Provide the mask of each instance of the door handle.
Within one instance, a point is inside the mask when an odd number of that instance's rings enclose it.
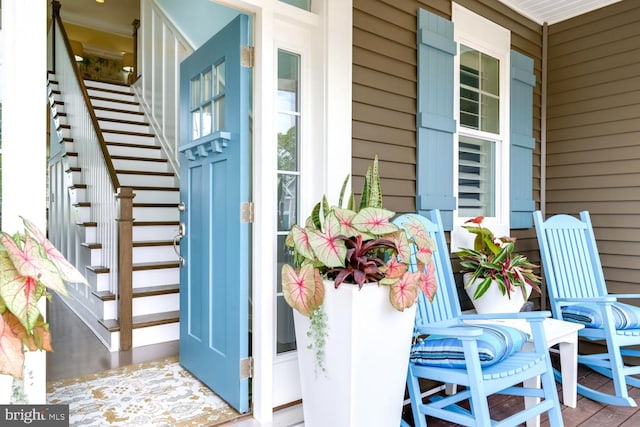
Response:
[[[178,233],[175,237],[174,235],[173,243],[173,247],[174,251],[179,258],[180,267],[183,267],[185,265],[185,261],[184,257],[181,256],[179,249],[179,243],[182,238],[186,235],[185,227],[184,223],[180,222],[179,225]]]

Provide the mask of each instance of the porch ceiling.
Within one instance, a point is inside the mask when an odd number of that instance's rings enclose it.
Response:
[[[606,6],[622,0],[564,0],[560,1],[556,0],[498,0],[523,15],[540,24],[546,23],[550,25]]]

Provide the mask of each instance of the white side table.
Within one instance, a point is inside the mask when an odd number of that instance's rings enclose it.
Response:
[[[547,318],[543,322],[546,341],[549,348],[557,344],[559,345],[560,361],[560,367],[562,379],[562,385],[563,403],[568,406],[575,408],[577,399],[577,331],[585,327],[584,325],[555,319],[553,318]],[[529,323],[523,319],[510,319],[506,320],[474,320],[465,321],[468,323],[499,323],[514,327],[530,334],[531,332]],[[527,427],[535,427],[539,426],[539,416],[532,420],[527,421]],[[533,341],[528,341],[524,347],[525,350],[533,348]],[[541,381],[537,378],[536,384],[529,384],[527,385],[539,387]],[[525,400],[525,405],[528,406]]]

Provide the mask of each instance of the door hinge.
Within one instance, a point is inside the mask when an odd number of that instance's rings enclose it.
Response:
[[[241,66],[248,68],[252,68],[254,65],[254,48],[251,46],[241,46]]]
[[[240,219],[242,223],[253,223],[254,221],[254,203],[252,202],[242,202],[241,204],[241,208]]]
[[[250,357],[249,358],[241,359],[240,362],[240,379],[245,379],[254,377],[253,376],[253,372],[254,366],[253,359],[254,358]]]

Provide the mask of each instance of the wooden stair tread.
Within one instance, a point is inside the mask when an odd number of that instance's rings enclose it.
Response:
[[[119,103],[138,106],[140,104],[136,101],[134,101],[120,100],[106,97],[96,96],[91,96],[89,97],[91,101],[105,101],[110,102]]]
[[[139,271],[159,269],[176,268],[180,267],[180,261],[165,261],[163,262],[155,262],[139,263],[133,264],[132,271]]]
[[[134,98],[134,94],[130,92],[113,89],[106,88],[102,87],[87,85],[86,86],[87,90],[92,90],[106,93],[127,96]]]
[[[95,109],[93,110],[111,112],[117,113],[128,114],[144,116],[144,112],[138,111],[133,111],[122,109],[105,107],[97,106],[93,108]]]
[[[153,208],[154,207],[158,208],[171,207],[175,207],[177,208],[179,204],[177,203],[132,203],[133,207],[149,207]]]
[[[159,295],[163,295],[179,293],[180,289],[178,284],[173,284],[169,285],[165,285],[151,286],[137,289],[133,289],[133,298],[139,298]],[[99,298],[102,301],[115,301],[115,295],[108,291],[93,291],[92,294]]]
[[[128,120],[119,119],[111,118],[97,117],[98,121],[109,122],[121,124],[137,125],[144,126],[149,126],[149,122],[144,122]]]
[[[144,161],[162,163],[167,163],[168,161],[167,159],[163,158],[152,158],[142,157],[128,156],[116,155],[112,155],[111,158],[117,160],[123,160]]]
[[[138,175],[157,176],[173,176],[176,175],[172,172],[160,172],[150,171],[128,170],[115,170],[116,174]]]
[[[91,205],[91,203],[89,202],[79,202],[72,205],[75,207],[90,207]]]
[[[114,146],[130,148],[140,148],[153,149],[160,150],[161,146],[130,143],[116,142],[105,142],[106,145],[110,145]]]
[[[169,226],[178,225],[180,221],[134,221],[132,226]]]
[[[99,83],[101,84],[106,82],[100,80],[89,78],[84,78],[85,85],[88,83]],[[122,82],[117,82],[113,81],[115,82],[107,82],[111,85],[127,87],[129,87],[129,84]]]
[[[156,135],[152,133],[128,131],[112,129],[103,129],[101,130],[103,134],[116,134],[125,135],[136,136],[149,137],[153,137]]]
[[[134,186],[130,186],[134,191],[138,190],[143,191],[141,190],[158,191],[180,191],[179,187],[160,187],[144,186],[140,186],[132,185]]]
[[[81,246],[90,249],[100,249],[102,248],[102,244],[100,243],[83,243],[85,242],[81,243]]]
[[[179,311],[168,312],[138,316],[133,316],[133,329],[141,328],[171,323],[175,323],[179,321]],[[105,319],[98,322],[111,332],[116,332],[120,330],[119,323],[116,319]]]
[[[110,269],[108,267],[104,266],[86,266],[86,269],[95,273],[96,274],[102,274],[109,273]]]
[[[71,189],[86,189],[87,187],[87,185],[85,184],[73,184],[73,185],[68,188]]]

